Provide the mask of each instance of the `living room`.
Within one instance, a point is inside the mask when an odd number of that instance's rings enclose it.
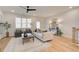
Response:
[[[53,44],[51,43],[52,41],[56,44],[58,44],[54,42],[54,38],[59,38],[61,41],[61,37],[65,37],[62,39],[66,38],[68,41],[68,38],[71,43],[67,44],[70,46],[69,44],[73,43],[72,41],[72,37],[73,33],[72,35],[73,32],[72,31],[73,27],[78,28],[78,26],[79,22],[78,24],[79,15],[78,17],[79,13],[79,7],[77,6],[0,6],[0,40],[7,39],[10,38],[10,39],[5,45],[3,44],[5,46],[3,50],[1,47],[1,45],[0,46],[1,50],[5,52],[8,51],[6,52],[10,52],[25,51],[23,52],[30,51],[45,51],[40,49],[47,49],[47,48],[50,50],[47,51],[53,51],[56,50],[52,48],[52,50],[47,47],[52,46],[51,45]],[[26,40],[27,41],[27,39],[25,37],[27,36],[26,33],[28,32],[33,34],[32,35],[31,40],[33,37],[34,41],[35,42],[30,41],[32,42],[29,41],[29,42],[25,42],[25,38]],[[72,50],[74,51],[79,51],[78,47],[77,49],[76,47],[75,50]],[[70,50],[63,50],[66,51],[72,51]],[[29,35],[28,33],[28,37],[30,35],[31,35],[30,33]],[[63,51],[62,49],[59,51]],[[2,41],[4,42],[6,40]],[[37,34],[40,33],[42,34]],[[0,45],[1,44],[3,43],[0,43]],[[8,27],[7,25],[8,23]],[[30,9],[32,10],[29,10]],[[57,37],[54,37],[55,36]],[[17,45],[14,45],[15,44]]]

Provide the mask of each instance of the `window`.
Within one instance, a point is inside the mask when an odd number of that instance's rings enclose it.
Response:
[[[26,28],[26,18],[22,18],[22,28]]]
[[[27,19],[27,28],[31,28],[31,21],[32,23],[31,19]]]
[[[22,17],[17,17],[16,20],[16,28],[31,28],[31,21],[32,23],[31,19],[21,18]]]
[[[21,28],[21,18],[16,18],[16,28]]]
[[[40,29],[40,21],[37,21],[36,24],[36,28],[39,29]]]
[[[27,19],[27,22],[30,23],[32,22],[31,19]]]

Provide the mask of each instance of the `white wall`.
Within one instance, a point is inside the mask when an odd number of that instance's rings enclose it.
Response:
[[[5,23],[7,20],[10,25],[11,23],[11,28],[9,30],[10,36],[13,36],[14,35],[15,27],[15,17],[17,17],[13,14],[8,13],[4,13],[4,19]]]
[[[4,37],[5,37],[6,32],[4,27],[1,25],[0,26],[0,39]],[[4,22],[3,18],[4,20],[4,16],[2,11],[0,11],[0,23],[3,23]]]
[[[55,19],[53,16],[51,17],[47,17],[46,20],[46,28],[49,32],[49,21],[52,21],[52,23]]]
[[[72,27],[79,27],[79,9],[74,9],[74,10],[64,13],[63,15],[58,17],[59,18],[63,20],[62,25],[62,31],[64,32],[64,36],[71,38],[72,36]],[[35,23],[36,21],[40,21],[41,23],[41,29],[48,29],[48,21],[50,20],[54,20],[53,17],[50,17],[46,19],[46,18],[39,17],[35,17],[31,16],[30,18],[32,18],[32,26],[33,24],[32,28],[34,31],[35,27]],[[19,15],[8,13],[4,13],[4,21],[8,21],[11,25],[10,31],[10,35],[13,36],[15,29],[15,17],[18,16],[19,16]],[[26,17],[27,18],[28,18],[27,14]]]
[[[71,38],[72,36],[72,27],[78,27],[79,29],[79,9],[74,9],[74,10],[67,12],[60,16],[57,17],[63,20],[62,24],[61,22],[62,27],[63,28],[61,28],[64,33],[64,36]],[[34,31],[35,27],[36,22],[35,24],[36,21],[40,21],[41,23],[41,29],[48,29],[48,21],[50,20],[54,20],[54,17],[49,17],[46,19],[47,18],[38,17],[34,17],[32,16],[28,17],[27,15],[23,17],[29,18],[33,19],[32,20],[32,26],[33,24],[32,28]],[[0,14],[4,15],[3,16],[3,20],[4,22],[7,21],[11,24],[10,33],[11,36],[13,36],[15,29],[15,17],[18,16],[22,16],[20,15],[9,13],[4,13],[0,12]]]
[[[71,11],[66,13],[59,17],[59,18],[63,20],[61,24],[62,24],[62,31],[64,32],[64,36],[71,38],[72,38],[72,27],[76,27],[79,28],[79,9],[75,9]]]
[[[10,35],[10,36],[14,36],[15,28],[16,30],[15,25],[15,19],[17,16],[20,17],[22,16],[20,15],[9,13],[4,13],[4,22],[8,21],[9,24],[11,24],[11,28],[9,29]],[[31,18],[32,20],[32,30],[35,30],[36,22],[36,21],[40,21],[41,25],[41,29],[45,29],[46,27],[46,23],[45,18],[40,17],[28,16],[27,15],[25,16],[21,15],[26,18]]]
[[[75,9],[74,9],[65,13],[60,16],[57,17],[62,20],[61,24],[62,26],[61,25],[61,29],[63,32],[65,37],[73,38],[72,37],[72,27],[76,27],[79,28],[79,8]],[[46,20],[54,20],[53,17],[54,19],[53,15],[52,17],[50,17]]]
[[[36,21],[40,21],[40,26],[41,30],[46,29],[46,19],[41,17],[30,17],[32,20],[32,28],[33,30],[36,29]]]

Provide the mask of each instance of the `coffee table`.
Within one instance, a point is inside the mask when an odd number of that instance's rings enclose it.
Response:
[[[22,38],[23,42],[23,44],[31,39],[32,39],[34,43],[34,37],[33,36],[31,37],[26,37]]]

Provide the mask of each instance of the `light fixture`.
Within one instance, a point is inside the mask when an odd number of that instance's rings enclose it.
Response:
[[[62,19],[58,19],[57,22],[59,25],[63,20]]]
[[[61,28],[64,26],[62,24],[63,20],[64,19],[58,19],[57,22],[58,27]]]
[[[53,22],[50,20],[49,23],[50,24]]]
[[[15,10],[11,10],[11,12],[15,12]]]

